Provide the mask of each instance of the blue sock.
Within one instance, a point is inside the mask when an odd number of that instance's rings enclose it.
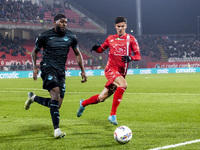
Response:
[[[59,128],[59,122],[60,118],[59,111],[59,101],[55,100],[51,100],[50,107],[50,111],[53,124],[54,128],[55,129]]]
[[[49,107],[50,107],[50,104],[51,98],[47,98],[36,96],[35,95],[34,101],[44,106]]]

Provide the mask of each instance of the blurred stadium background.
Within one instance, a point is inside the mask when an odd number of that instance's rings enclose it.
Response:
[[[90,53],[90,49],[93,44],[102,44],[109,34],[115,34],[113,23],[115,18],[120,13],[128,19],[128,26],[127,33],[133,34],[137,39],[140,46],[142,58],[141,62],[133,62],[130,64],[130,68],[154,68],[159,67],[163,68],[170,67],[200,67],[200,47],[199,24],[199,20],[200,10],[192,8],[195,13],[192,17],[188,12],[191,6],[195,6],[197,9],[199,3],[195,0],[185,1],[181,4],[177,5],[180,0],[173,1],[169,0],[166,7],[172,6],[170,7],[174,10],[170,11],[170,9],[164,10],[163,5],[160,7],[155,6],[150,2],[161,4],[158,0],[152,0],[148,1],[142,0],[128,1],[128,0],[118,3],[118,0],[115,1],[115,7],[111,0],[104,1],[73,0],[0,0],[0,71],[27,70],[31,70],[32,68],[31,56],[30,55],[33,48],[35,39],[38,34],[53,27],[53,17],[58,13],[64,13],[68,19],[68,29],[76,33],[78,37],[80,49],[82,53],[86,69],[102,69],[106,66],[108,51],[100,54]],[[192,21],[184,20],[181,22],[182,26],[178,25],[178,29],[174,31],[171,20],[166,19],[167,14],[171,18],[173,14],[175,20],[180,21],[176,18],[183,18],[187,19],[187,15],[192,18]],[[76,61],[73,52],[71,50],[67,62],[67,69],[70,70],[78,69]],[[42,51],[40,51],[37,62],[38,66],[42,58]],[[161,27],[159,28],[153,24],[148,23],[148,19],[152,22]],[[103,12],[106,16],[99,17],[99,12]],[[153,14],[145,15],[143,14],[151,10]],[[161,17],[158,17],[158,11],[162,10]],[[152,10],[146,6],[152,4]],[[129,10],[127,17],[125,12],[126,7],[128,12]],[[99,3],[103,3],[105,5],[102,5],[98,8]],[[174,12],[179,8],[180,12]],[[166,26],[161,26],[163,22]],[[189,22],[192,26],[188,26]],[[156,14],[157,16],[152,16]]]

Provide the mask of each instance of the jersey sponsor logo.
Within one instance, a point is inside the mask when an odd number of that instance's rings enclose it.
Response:
[[[126,39],[117,38],[114,40],[124,40]]]
[[[68,38],[66,37],[63,38],[64,41],[68,41]]]
[[[113,38],[112,40],[109,41],[112,42],[113,42]]]
[[[114,54],[117,55],[126,55],[126,50],[127,52],[126,47],[124,44],[115,44],[113,47],[114,50],[115,48]]]
[[[48,80],[52,80],[53,78],[53,76],[49,75],[48,78]]]

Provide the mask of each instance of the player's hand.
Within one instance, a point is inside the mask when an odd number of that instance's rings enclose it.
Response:
[[[35,68],[33,70],[33,77],[34,81],[37,80],[37,76],[39,73],[39,69]]]
[[[81,74],[82,78],[81,83],[85,83],[87,81],[87,77],[85,72],[82,72]]]
[[[131,56],[122,56],[121,60],[123,60],[121,61],[127,63],[130,62],[132,60]]]
[[[90,51],[93,52],[91,51],[96,51],[100,46],[95,44]]]

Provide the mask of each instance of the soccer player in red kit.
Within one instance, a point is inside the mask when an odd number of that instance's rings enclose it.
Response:
[[[96,51],[97,53],[101,53],[105,50],[109,48],[110,48],[109,55],[109,59],[105,68],[105,75],[108,81],[107,82],[104,89],[103,90],[100,94],[96,95],[93,96],[88,99],[84,100],[80,100],[80,106],[77,112],[77,116],[80,117],[85,109],[86,106],[92,104],[96,104],[100,102],[103,102],[114,93],[113,101],[110,115],[108,118],[108,122],[109,120],[111,124],[117,125],[116,112],[119,105],[122,99],[124,93],[127,87],[127,83],[125,79],[125,77],[127,73],[128,65],[130,61],[138,61],[141,59],[140,50],[137,41],[134,36],[131,35],[126,33],[127,23],[127,22],[126,18],[122,17],[117,17],[115,21],[115,29],[116,27],[117,34],[108,36],[104,43],[100,45],[102,46],[94,45],[91,50],[92,51]],[[133,57],[132,53],[134,53]]]

